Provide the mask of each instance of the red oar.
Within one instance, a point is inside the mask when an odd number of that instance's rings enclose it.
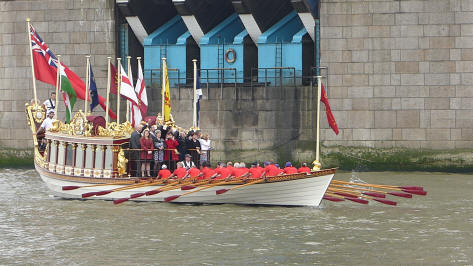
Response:
[[[343,198],[339,198],[326,195],[324,195],[323,199],[335,202],[345,201],[344,200]]]
[[[142,187],[149,186],[161,183],[161,181],[157,181],[159,182],[146,182],[130,185],[124,187],[116,188],[116,189],[100,191],[96,192],[92,192],[84,193],[82,194],[82,198],[85,198],[93,196],[100,196],[109,194],[113,192],[126,190],[136,188]]]
[[[405,193],[399,192],[390,192],[386,193],[394,196],[408,198],[412,198],[412,194]]]
[[[420,190],[414,190],[402,189],[402,191],[408,193],[412,194],[425,196],[427,193],[426,191]]]
[[[133,179],[132,181],[122,182],[112,183],[98,184],[83,186],[63,186],[62,189],[64,191],[73,190],[83,188],[95,187],[100,186],[118,185],[126,185],[136,183]]]
[[[386,196],[386,195],[382,193],[372,192],[362,192],[362,194],[373,197],[380,198],[385,198]]]
[[[415,186],[399,186],[398,188],[410,190],[424,190],[423,187]]]
[[[395,206],[397,205],[397,202],[392,201],[384,199],[375,198],[371,198],[371,199],[379,202],[385,204]]]
[[[369,189],[342,185],[330,184],[329,188],[343,188],[344,192],[347,189],[359,191],[367,191],[367,192],[361,192],[366,195],[368,195],[369,194],[365,194],[368,192],[372,193],[383,194],[389,194],[394,196],[408,198],[412,198],[412,194],[405,193],[401,192],[389,192],[378,190]],[[374,196],[374,194],[372,195],[370,195],[368,196]],[[388,189],[386,188],[381,188],[384,189]]]
[[[119,198],[121,199],[114,200],[113,203],[115,204],[119,204],[125,202],[129,200],[129,198]]]
[[[93,196],[95,196],[97,192],[87,192],[89,193],[84,193],[80,196],[82,196],[82,198],[87,198]]]
[[[353,197],[345,197],[334,194],[330,192],[326,192],[326,195],[324,196],[328,196],[327,195],[334,198],[343,199],[349,200],[355,202],[362,204],[368,204],[368,201],[363,199],[358,198],[351,196]]]
[[[62,189],[64,191],[70,190],[74,190],[82,187],[78,186],[63,186]]]
[[[355,202],[362,204],[368,204],[368,201],[363,199],[350,197],[345,197],[345,199]]]

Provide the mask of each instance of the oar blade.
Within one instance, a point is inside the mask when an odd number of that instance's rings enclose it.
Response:
[[[145,195],[145,193],[134,193],[136,194],[132,194],[130,197],[130,199],[141,197]]]
[[[372,192],[361,192],[365,195],[378,198],[385,198],[386,196],[386,195],[382,193]]]
[[[401,191],[408,193],[418,195],[424,196],[428,193],[427,192],[422,190],[423,191],[419,190],[410,190],[404,189]]]
[[[88,193],[84,193],[80,196],[83,198],[87,198],[90,197],[95,196],[97,192],[86,192]]]
[[[345,199],[355,202],[362,204],[368,204],[368,201],[363,199],[351,197],[345,197]]]
[[[388,194],[399,197],[410,198],[412,198],[412,194],[405,193],[399,192],[388,192]]]
[[[119,198],[121,199],[117,199],[112,202],[116,205],[117,204],[119,204],[125,202],[129,200],[129,198]]]
[[[184,185],[186,186],[182,186],[181,189],[181,190],[185,191],[183,190],[191,190],[195,188],[196,188],[196,186],[190,185]]]
[[[382,199],[377,198],[373,198],[371,199],[381,203],[388,205],[396,206],[397,204],[398,203],[393,201]]]
[[[330,196],[326,195],[322,198],[329,201],[337,202],[344,201],[344,199]]]
[[[162,191],[160,190],[153,190],[145,192],[145,195],[148,196],[154,195],[159,193]]]
[[[80,186],[63,186],[62,189],[63,191],[74,190],[80,188]]]
[[[398,188],[409,190],[424,190],[423,187],[417,186],[401,186]]]
[[[220,189],[216,191],[216,195],[219,195],[224,193],[228,191],[230,189]]]
[[[180,195],[174,195],[172,196],[167,197],[163,200],[165,200],[165,202],[169,202],[174,200],[180,197]]]
[[[103,190],[105,191],[96,192],[95,196],[96,195],[97,196],[101,196],[109,194],[113,192],[113,190]]]

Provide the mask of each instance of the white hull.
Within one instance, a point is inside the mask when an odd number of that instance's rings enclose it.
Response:
[[[217,186],[187,195],[176,199],[171,202],[182,203],[207,203],[211,204],[222,203],[265,205],[304,206],[318,206],[320,203],[334,175],[330,174],[286,181],[256,184],[242,187],[216,196],[216,191],[220,189],[226,189],[236,186],[234,185]],[[113,185],[94,187],[65,191],[61,190],[63,186],[84,186],[93,184],[70,181],[54,178],[44,171],[37,169],[41,177],[55,196],[71,199],[81,199],[83,193],[107,190],[123,187],[123,185]],[[160,187],[158,186],[149,186],[114,192],[103,196],[94,196],[86,199],[116,200],[114,199],[124,198],[136,193],[143,193]],[[178,189],[174,190],[166,191],[150,196],[144,196],[130,200],[137,201],[153,201],[162,202],[167,197],[175,195],[179,195],[188,192]]]

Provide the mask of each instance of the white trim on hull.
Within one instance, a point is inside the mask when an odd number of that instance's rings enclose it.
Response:
[[[177,203],[225,203],[257,205],[309,206],[318,206],[320,203],[334,175],[333,173],[328,175],[278,182],[256,184],[229,191],[220,195],[216,195],[216,190],[233,187],[235,185],[221,186],[217,186],[181,197],[173,201]],[[114,185],[86,188],[66,191],[62,191],[63,186],[79,185],[82,186],[90,185],[87,183],[82,183],[67,181],[49,177],[45,174],[39,171],[41,177],[55,196],[71,199],[81,199],[83,193],[100,191],[123,187],[123,185]],[[133,194],[137,193],[141,193],[160,187],[158,186],[149,186],[114,192],[101,196],[94,196],[86,199],[92,199],[111,200],[128,197]],[[137,201],[163,201],[166,197],[174,195],[179,195],[188,191],[174,190],[166,191],[150,196],[144,196],[130,200]]]

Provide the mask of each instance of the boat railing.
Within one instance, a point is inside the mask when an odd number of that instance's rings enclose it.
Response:
[[[152,159],[141,159],[147,156],[142,156],[143,152],[149,151],[142,149],[136,149],[126,148],[128,149],[123,149],[125,156],[128,160],[127,173],[126,175],[132,177],[137,177],[141,175],[141,164],[146,163],[153,164],[153,171],[152,176],[156,176],[159,169],[161,169],[162,165],[166,165],[168,169],[172,171],[177,168],[177,162],[181,162],[185,160],[185,155],[187,154],[191,155],[191,159],[197,167],[201,166],[203,162],[208,161],[210,162],[210,156],[211,152],[210,150],[204,151],[197,149],[189,149],[180,152],[178,149],[165,149],[161,150],[155,149],[152,150]],[[162,151],[162,154],[155,155],[160,151]]]

